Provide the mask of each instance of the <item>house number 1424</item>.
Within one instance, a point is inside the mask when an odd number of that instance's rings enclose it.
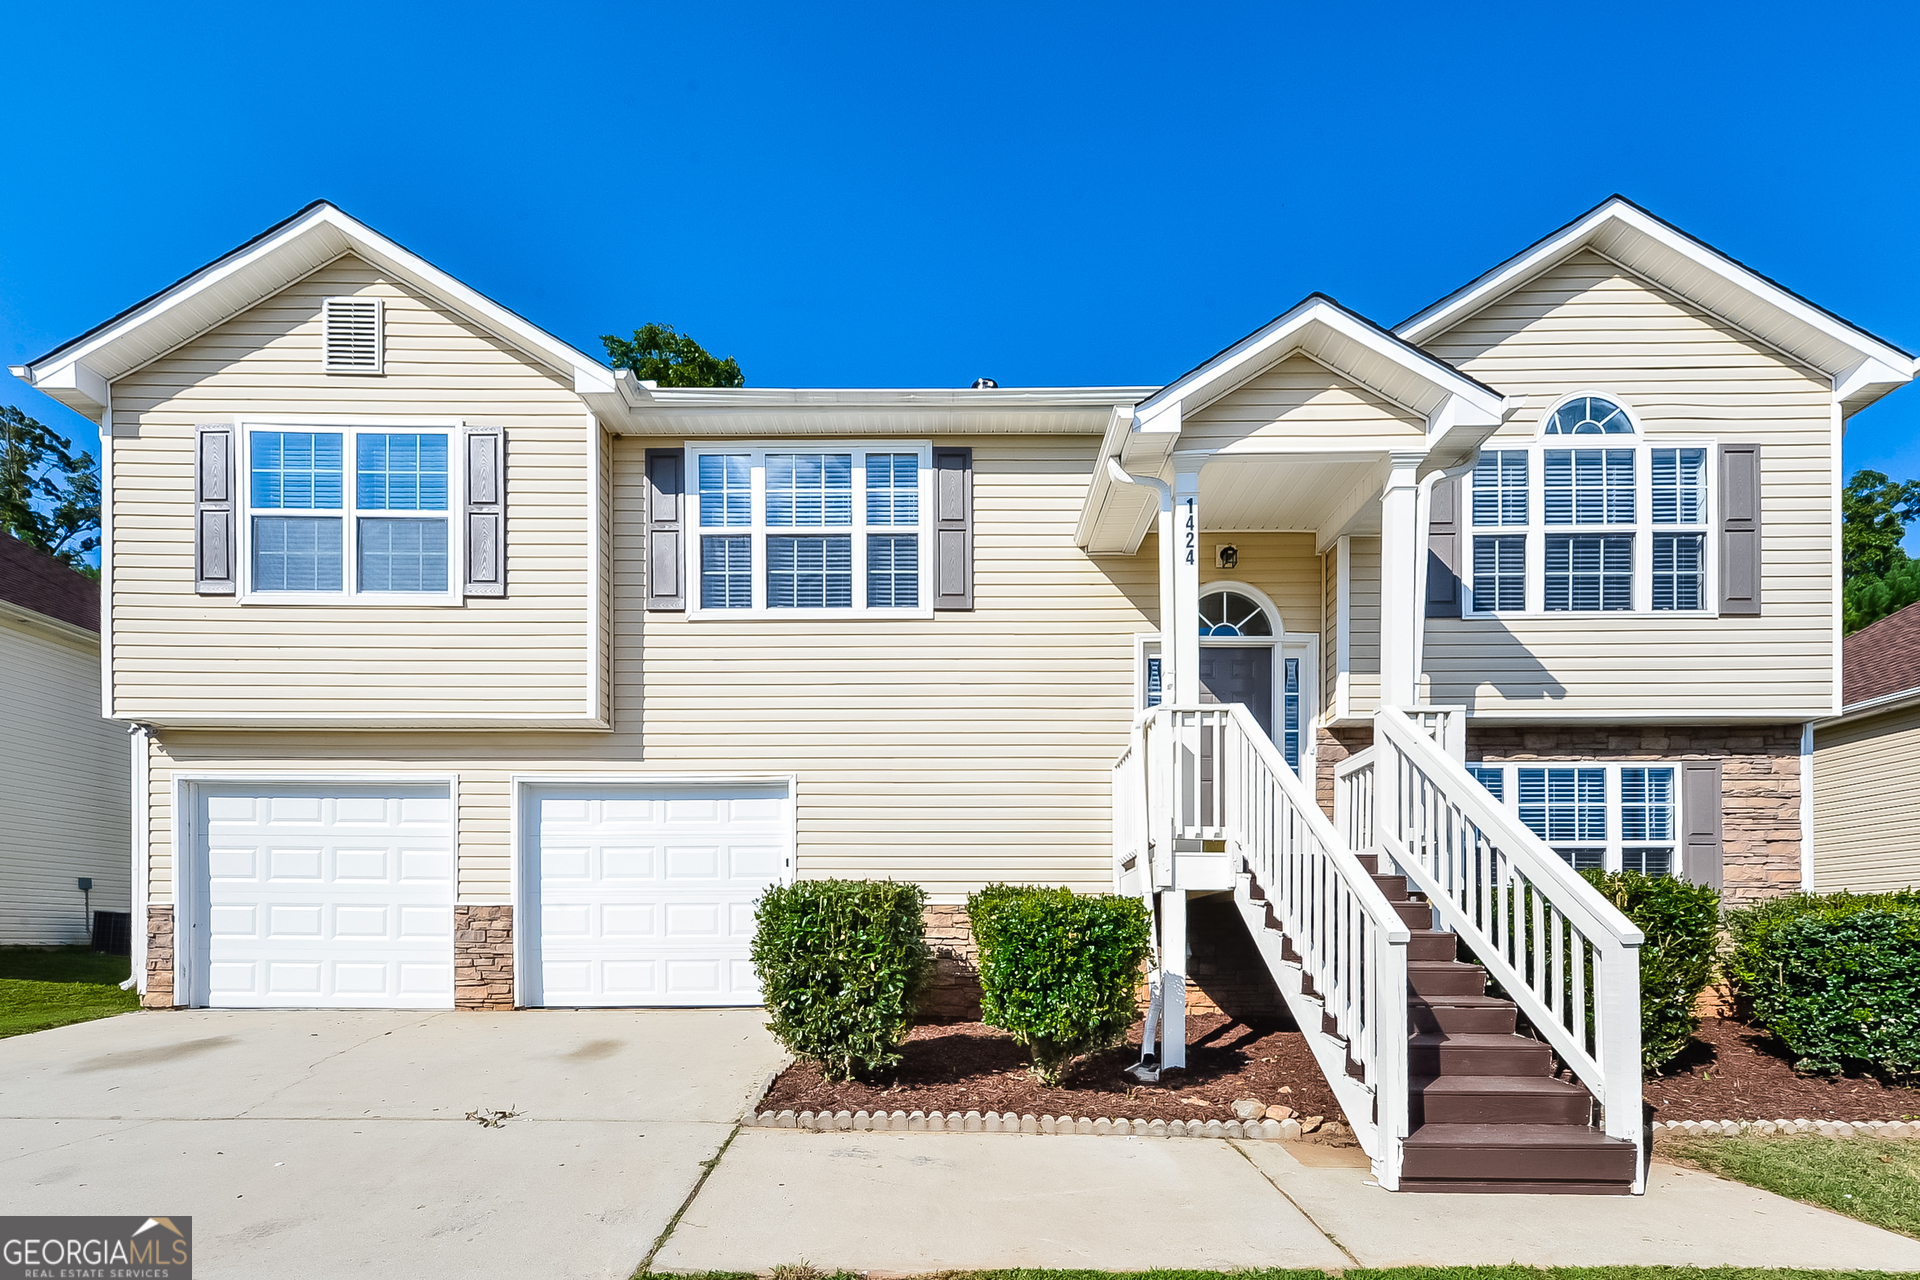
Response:
[[[1190,497],[1186,502],[1185,539],[1185,563],[1191,565],[1196,563],[1196,542],[1195,499]]]

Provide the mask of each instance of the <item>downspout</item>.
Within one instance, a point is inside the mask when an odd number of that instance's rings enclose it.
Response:
[[[1160,611],[1159,626],[1161,641],[1162,691],[1172,691],[1173,647],[1168,621],[1175,613],[1172,602],[1174,537],[1173,532],[1174,497],[1171,485],[1156,477],[1134,475],[1126,471],[1117,456],[1108,456],[1105,465],[1107,474],[1112,483],[1152,488],[1159,496],[1159,513],[1156,525],[1159,564],[1158,581]],[[1173,700],[1163,692],[1169,702]]]
[[[135,722],[128,727],[131,752],[131,792],[130,801],[131,865],[130,976],[121,989],[136,989],[143,997],[147,990],[147,960],[149,876],[151,726]]]

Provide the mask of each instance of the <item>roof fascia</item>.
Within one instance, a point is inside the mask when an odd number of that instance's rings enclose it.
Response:
[[[106,400],[94,392],[160,357],[164,350],[110,374],[87,362],[133,332],[195,302],[213,288],[262,265],[303,237],[333,232],[341,241],[327,262],[351,252],[422,290],[491,334],[541,361],[556,373],[572,376],[575,391],[592,403],[599,398],[610,410],[618,401],[613,371],[328,203],[318,202],[91,331],[12,371],[18,377],[86,411],[78,401],[92,401],[102,409]],[[226,305],[196,322],[193,332],[168,344],[166,351],[174,350],[309,274],[312,268],[268,288],[249,291],[250,300],[241,306]]]
[[[1906,709],[1913,706],[1920,706],[1920,687],[1914,687],[1878,696],[1843,707],[1838,715],[1814,722],[1815,730],[1826,729],[1885,713]]]
[[[1497,424],[1505,408],[1500,393],[1322,295],[1312,296],[1139,404],[1135,415],[1139,431],[1156,431],[1156,420],[1171,412],[1176,424],[1184,406],[1199,407],[1247,381],[1276,357],[1302,346],[1305,332],[1317,324],[1414,374],[1433,388],[1441,405],[1457,399],[1456,415],[1469,417],[1476,408]],[[1354,367],[1343,367],[1318,351],[1310,354],[1315,361],[1398,402],[1403,399],[1385,392]],[[1425,412],[1431,423],[1432,407]]]
[[[1804,350],[1783,352],[1840,382],[1857,369],[1870,373],[1864,380],[1856,377],[1850,392],[1857,408],[1914,378],[1917,363],[1913,355],[1831,313],[1617,194],[1572,222],[1397,325],[1393,332],[1410,343],[1423,344],[1578,252],[1591,247],[1620,266],[1616,255],[1594,244],[1603,231],[1616,225],[1648,238],[1771,307],[1804,329],[1853,352],[1851,359],[1841,364],[1817,359]],[[1654,282],[1688,297],[1687,293],[1653,276]],[[1648,275],[1645,266],[1622,267],[1637,274]],[[1689,296],[1688,301],[1712,312],[1713,308]],[[1760,339],[1779,348],[1779,338]],[[1721,317],[1745,329],[1735,317]]]

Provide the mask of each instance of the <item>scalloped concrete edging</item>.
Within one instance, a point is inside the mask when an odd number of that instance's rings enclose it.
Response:
[[[1768,1121],[1689,1121],[1655,1122],[1652,1126],[1654,1136],[1785,1136],[1805,1134],[1834,1137],[1920,1138],[1920,1122],[1896,1121],[1838,1121],[1788,1120]]]
[[[852,1131],[1071,1134],[1103,1136],[1182,1137],[1276,1141],[1296,1141],[1303,1136],[1299,1120],[1176,1121],[1022,1115],[992,1111],[944,1112],[790,1111],[748,1112],[741,1121],[744,1127],[819,1131]]]

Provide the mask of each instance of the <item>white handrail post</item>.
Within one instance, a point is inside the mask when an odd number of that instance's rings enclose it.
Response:
[[[1381,730],[1380,715],[1376,713],[1374,729],[1373,808],[1373,833],[1375,846],[1386,850],[1397,842],[1402,844],[1401,805],[1401,764],[1399,750]],[[1380,872],[1390,872],[1391,868],[1382,862]]]
[[[1380,1154],[1373,1160],[1375,1179],[1388,1191],[1398,1190],[1403,1158],[1403,1143],[1410,1130],[1408,1014],[1408,944],[1387,939],[1374,930],[1373,1022],[1377,1059],[1375,1095]]]
[[[1643,1109],[1640,1014],[1639,945],[1610,948],[1596,956],[1595,1047],[1604,1074],[1605,1086],[1602,1100],[1606,1136],[1632,1141],[1639,1153],[1643,1140]],[[1643,1191],[1643,1160],[1636,1159],[1635,1194]]]

